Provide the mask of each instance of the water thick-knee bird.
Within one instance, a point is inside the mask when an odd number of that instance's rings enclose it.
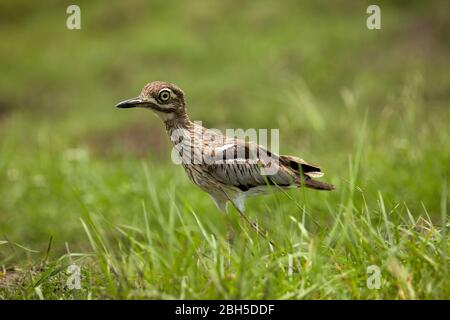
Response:
[[[139,96],[118,103],[115,107],[122,108],[142,107],[152,110],[164,123],[170,138],[185,170],[189,178],[192,182],[210,195],[221,210],[226,211],[226,204],[230,201],[244,218],[244,204],[246,197],[268,193],[274,190],[300,187],[302,186],[319,190],[334,190],[333,185],[315,180],[323,175],[320,168],[294,156],[275,154],[258,144],[223,135],[216,130],[211,130],[191,121],[186,112],[186,106],[184,92],[174,84],[158,81],[146,84]]]

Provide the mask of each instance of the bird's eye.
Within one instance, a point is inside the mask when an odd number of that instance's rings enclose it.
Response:
[[[163,101],[164,102],[168,101],[170,98],[170,91],[168,89],[164,89],[159,92],[159,97],[158,95],[159,100]]]

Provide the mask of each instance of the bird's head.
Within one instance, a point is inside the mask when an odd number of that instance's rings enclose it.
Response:
[[[177,116],[184,115],[185,113],[185,104],[183,91],[175,85],[170,83],[157,81],[146,84],[138,97],[128,99],[117,104],[116,107],[121,108],[125,108],[140,107],[152,109],[162,120],[172,119]]]

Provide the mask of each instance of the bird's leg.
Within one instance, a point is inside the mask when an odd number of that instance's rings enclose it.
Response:
[[[258,225],[259,224],[251,220],[245,215],[243,211],[240,210],[237,206],[233,204],[236,209],[239,213],[241,218],[253,228],[257,233],[259,235],[265,239],[268,240],[272,247],[273,246],[274,248],[274,244],[272,240],[268,239],[268,232],[263,228]]]
[[[275,248],[275,245],[273,241],[269,239],[268,238],[268,234],[263,228],[259,226],[256,222],[252,221],[244,214],[243,201],[238,201],[238,203],[237,203],[231,199],[229,195],[221,188],[220,188],[226,197],[231,203],[239,213],[241,218],[245,220],[245,222],[249,224],[257,233],[259,235],[265,239],[269,241],[269,244],[272,251],[274,246]]]
[[[235,234],[232,222],[229,217],[227,212],[223,215],[225,216],[226,234],[226,240],[229,244],[231,246],[233,245]]]
[[[263,228],[259,226],[259,224],[254,221],[250,220],[245,214],[243,209],[243,205],[236,204],[233,200],[231,202],[235,208],[239,213],[241,218],[253,228],[257,233],[259,235],[265,239],[268,240],[272,250],[274,246],[275,246],[273,241],[269,239],[268,238],[268,232]]]
[[[222,194],[218,194],[213,193],[209,194],[214,201],[219,210],[223,212],[227,231],[226,236],[226,241],[231,245],[232,245],[234,238],[234,229],[227,212],[227,203],[228,199],[223,197]]]

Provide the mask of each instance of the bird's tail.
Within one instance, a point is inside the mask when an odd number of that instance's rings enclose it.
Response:
[[[312,178],[319,178],[323,176],[320,167],[313,165],[309,164],[302,159],[293,156],[281,155],[280,158],[281,163],[292,170],[295,174],[301,177],[299,185],[302,185],[304,179],[304,185],[309,188],[320,190],[334,190],[335,186],[331,184],[326,183],[315,180]]]
[[[306,179],[305,179],[304,183],[306,187],[319,190],[328,190],[326,191],[334,190],[335,188],[335,186],[331,184],[322,182],[308,178]]]

